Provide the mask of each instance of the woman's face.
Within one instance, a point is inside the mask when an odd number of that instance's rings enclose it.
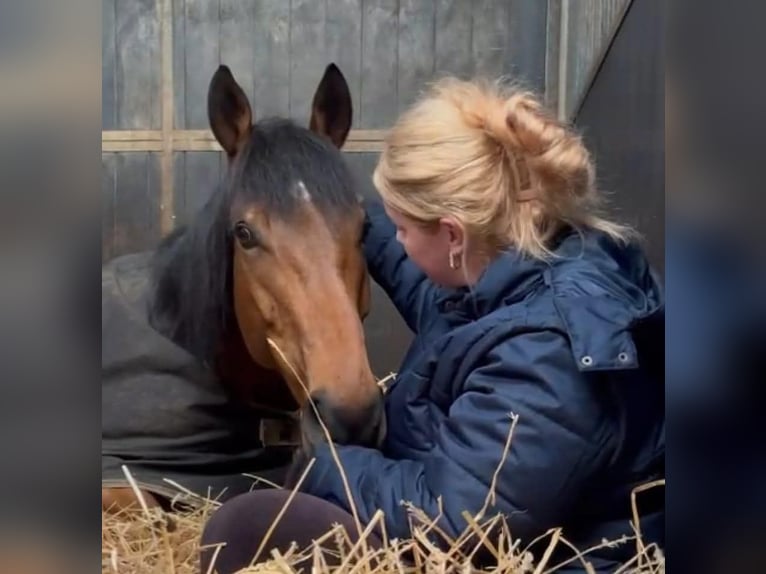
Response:
[[[458,287],[465,284],[465,274],[459,269],[451,269],[450,264],[450,253],[455,252],[459,254],[460,233],[456,231],[452,224],[443,220],[429,225],[425,225],[405,215],[392,207],[385,205],[385,210],[397,229],[396,238],[402,245],[409,258],[435,283],[447,287]]]

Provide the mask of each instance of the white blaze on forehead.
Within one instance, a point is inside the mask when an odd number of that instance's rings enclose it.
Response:
[[[311,202],[311,196],[305,185],[302,180],[298,182],[295,189],[298,197],[307,202]]]

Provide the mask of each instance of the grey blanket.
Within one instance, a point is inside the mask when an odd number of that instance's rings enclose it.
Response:
[[[169,479],[200,495],[226,498],[251,489],[255,481],[244,473],[256,475],[278,482],[292,454],[289,447],[264,447],[260,437],[261,419],[251,409],[232,403],[214,374],[194,357],[150,326],[147,319],[150,252],[118,257],[105,265],[102,271],[102,486],[124,486],[128,484],[121,466],[125,464],[141,488],[169,497],[180,493],[164,479]]]

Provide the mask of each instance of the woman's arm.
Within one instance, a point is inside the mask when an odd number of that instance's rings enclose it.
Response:
[[[407,256],[403,248],[396,238],[396,228],[385,212],[380,202],[367,200],[365,204],[366,214],[366,229],[363,244],[364,252],[369,272],[374,281],[385,291],[410,329],[416,333],[422,309],[427,306],[434,287],[425,275]]]
[[[467,511],[474,515],[484,506],[496,468],[500,468],[496,485],[496,505],[487,509],[490,515],[503,511],[515,536],[528,540],[557,524],[577,497],[585,479],[608,453],[603,443],[607,439],[600,413],[576,390],[581,383],[571,352],[560,335],[548,332],[536,332],[515,337],[493,350],[485,363],[471,374],[462,393],[441,420],[434,420],[433,444],[423,446],[429,451],[419,460],[390,460],[375,450],[352,446],[336,447],[361,519],[368,521],[378,509],[384,510],[387,533],[392,537],[410,537],[409,520],[401,501],[408,501],[432,518],[439,514],[439,496],[442,500],[442,520],[439,524],[451,537],[460,534],[467,525],[461,513]],[[315,453],[317,460],[302,489],[350,509],[340,474],[327,446],[323,445]],[[511,425],[511,412],[520,417],[505,462],[501,461]]]

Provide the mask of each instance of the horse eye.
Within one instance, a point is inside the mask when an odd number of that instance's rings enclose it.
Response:
[[[234,228],[234,234],[238,241],[239,241],[243,248],[250,249],[256,246],[257,242],[255,234],[244,221],[239,221]]]

